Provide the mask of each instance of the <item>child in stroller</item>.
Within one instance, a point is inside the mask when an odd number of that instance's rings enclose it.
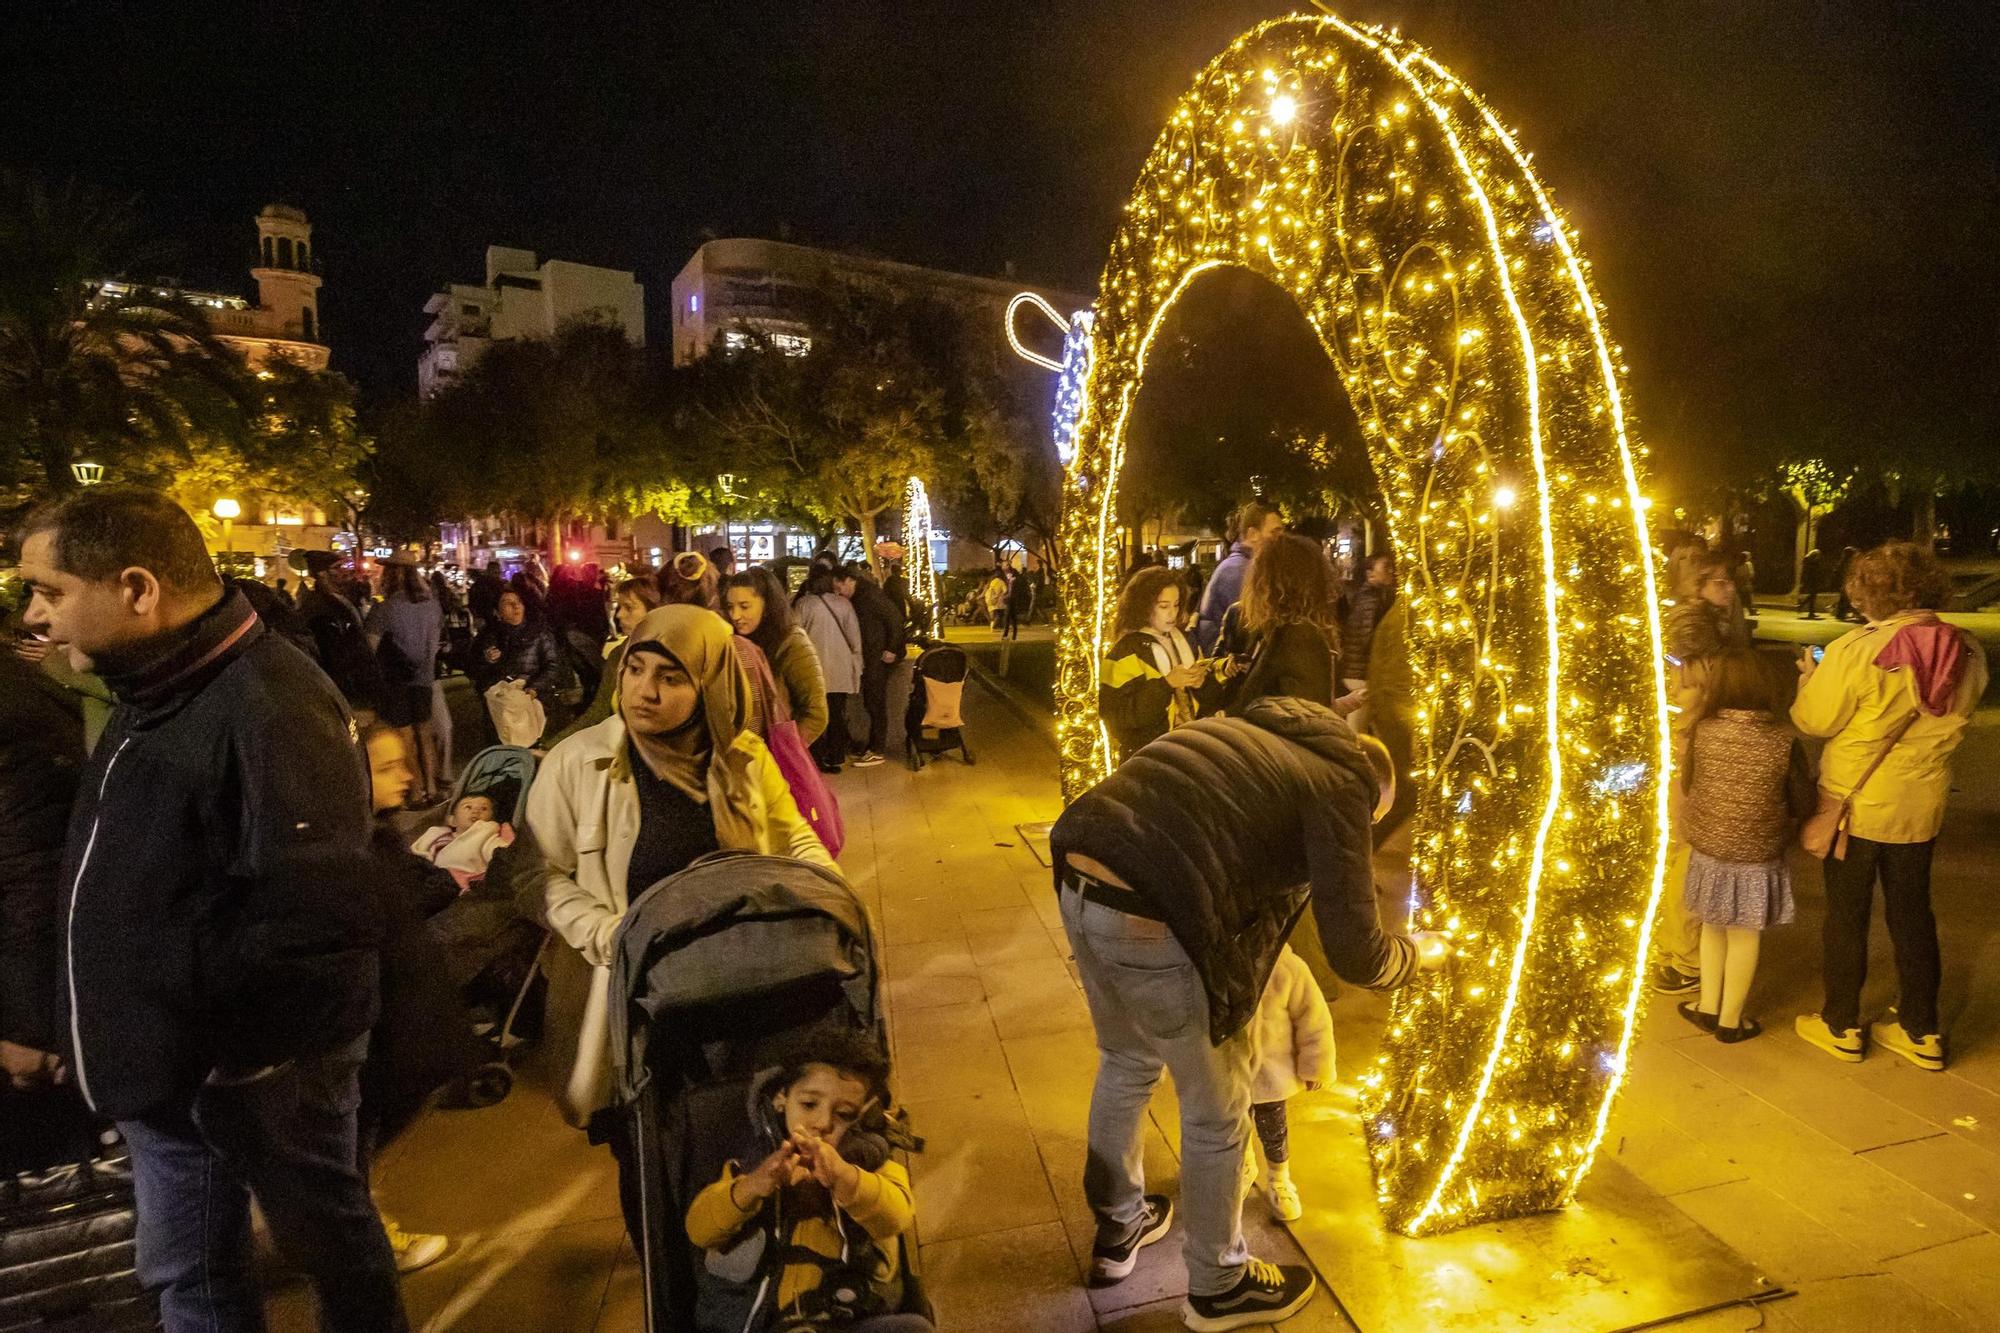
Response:
[[[619,928],[610,963],[609,1043],[618,1060],[614,1105],[593,1128],[619,1156],[622,1203],[644,1267],[650,1329],[765,1330],[836,1326],[871,1333],[929,1333],[936,1323],[913,1267],[907,1177],[889,1150],[919,1148],[889,1104],[875,957],[868,919],[851,889],[832,871],[791,858],[725,851],[649,888],[633,902]]]
[[[834,1033],[754,1083],[751,1096],[762,1147],[774,1144],[758,1165],[743,1171],[733,1161],[688,1207],[686,1225],[689,1242],[704,1251],[708,1271],[745,1283],[762,1276],[757,1302],[770,1305],[772,1327],[782,1330],[842,1327],[885,1332],[901,1327],[928,1329],[920,1316],[896,1316],[904,1294],[900,1238],[915,1221],[908,1171],[891,1156],[895,1124],[882,1113],[889,1100],[887,1063],[865,1037]]]

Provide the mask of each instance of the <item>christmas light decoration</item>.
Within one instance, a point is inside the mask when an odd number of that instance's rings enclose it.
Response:
[[[1076,424],[1082,407],[1084,386],[1091,366],[1091,342],[1092,312],[1079,310],[1066,321],[1047,300],[1032,292],[1021,292],[1011,299],[1004,317],[1004,331],[1013,350],[1026,361],[1059,373],[1053,414],[1054,438],[1059,460],[1066,468],[1073,459]],[[1064,333],[1063,358],[1059,363],[1027,347],[1019,338],[1014,317],[1023,304],[1037,307]]]
[[[1664,871],[1668,748],[1665,688],[1649,535],[1620,383],[1623,372],[1571,232],[1510,133],[1474,93],[1407,39],[1330,16],[1280,19],[1251,30],[1208,66],[1175,108],[1124,211],[1079,360],[1085,364],[1064,493],[1066,623],[1059,632],[1059,733],[1065,794],[1073,797],[1108,771],[1111,746],[1096,711],[1097,677],[1117,593],[1113,534],[1127,423],[1158,328],[1190,283],[1224,265],[1259,273],[1296,299],[1349,392],[1385,502],[1407,604],[1416,733],[1411,925],[1446,936],[1449,962],[1395,996],[1381,1063],[1361,1079],[1364,1120],[1381,1206],[1391,1227],[1413,1235],[1562,1205],[1588,1173],[1627,1063]]]
[[[903,515],[903,539],[907,561],[905,572],[910,596],[928,608],[928,632],[934,636],[940,633],[942,607],[939,603],[939,588],[931,549],[932,515],[926,487],[920,478],[911,475],[906,485]]]

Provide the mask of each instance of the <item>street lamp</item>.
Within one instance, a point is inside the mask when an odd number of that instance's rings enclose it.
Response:
[[[88,486],[101,483],[105,469],[101,463],[87,462],[74,462],[69,466],[73,476],[80,486]]]
[[[733,505],[737,497],[735,486],[736,478],[734,473],[724,473],[717,476],[718,493],[723,503],[725,518],[725,546],[732,552],[732,564],[734,553],[732,522],[733,512]]]
[[[223,538],[226,554],[233,554],[232,539],[233,521],[241,515],[241,505],[233,498],[224,497],[216,500],[212,507],[212,513],[222,521]]]

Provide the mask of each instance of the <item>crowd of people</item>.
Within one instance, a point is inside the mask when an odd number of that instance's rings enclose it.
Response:
[[[757,1145],[656,1207],[660,1176],[618,1104],[620,1001],[609,988],[621,931],[644,892],[732,852],[838,874],[842,831],[828,775],[884,759],[890,678],[929,615],[865,567],[815,560],[799,588],[724,551],[676,553],[661,569],[483,569],[464,587],[398,553],[365,588],[332,556],[314,556],[303,592],[219,578],[193,519],[157,493],[99,486],[35,512],[18,535],[27,634],[4,663],[5,919],[0,1055],[17,1106],[45,1107],[13,1145],[112,1121],[132,1157],[141,1273],[171,1331],[261,1328],[249,1243],[253,1196],[281,1253],[311,1282],[326,1329],[405,1329],[397,1276],[447,1253],[451,1240],[381,1217],[369,1188],[372,1155],[487,1056],[477,1036],[534,966],[545,980],[544,1048],[561,1112],[611,1150],[632,1241],[712,1285],[664,1283],[665,1326],[913,1332],[933,1326],[902,1252],[915,1215],[908,1173],[887,1147],[893,1083],[886,1053],[867,1032],[825,1036],[760,1073],[743,1108]],[[1054,888],[1099,1047],[1083,1186],[1097,1223],[1089,1280],[1116,1284],[1179,1223],[1188,1278],[1185,1324],[1204,1333],[1281,1321],[1312,1298],[1312,1273],[1250,1255],[1241,1226],[1248,1191],[1286,1222],[1305,1207],[1291,1170],[1286,1102],[1335,1078],[1332,1021],[1313,971],[1287,941],[1306,912],[1333,975],[1386,991],[1444,965],[1449,942],[1384,923],[1372,869],[1373,846],[1413,809],[1411,667],[1394,559],[1375,554],[1342,575],[1325,550],[1255,502],[1231,517],[1229,554],[1202,586],[1150,564],[1129,574],[1101,672],[1100,708],[1120,763],[1053,826]],[[1653,986],[1722,1043],[1749,1040],[1761,930],[1794,918],[1794,843],[1823,865],[1825,1002],[1796,1031],[1842,1061],[1879,1046],[1933,1071],[1946,1063],[1929,875],[1955,748],[1987,681],[1979,645],[1935,615],[1948,587],[1927,551],[1893,542],[1850,560],[1845,593],[1866,623],[1815,653],[1755,647],[1735,562],[1687,540],[1669,551],[1665,643],[1673,703],[1672,835]],[[444,668],[468,675],[491,734],[540,762],[468,783],[454,763]],[[1179,1202],[1146,1188],[1140,1127],[1161,1072],[1173,1072],[1182,1130]],[[1859,1006],[1876,884],[1896,948],[1898,1008],[1866,1027]],[[528,945],[502,980],[499,935]]]

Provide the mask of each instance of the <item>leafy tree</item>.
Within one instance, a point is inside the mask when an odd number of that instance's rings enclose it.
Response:
[[[52,192],[33,181],[9,176],[0,182],[0,491],[17,507],[39,492],[64,492],[77,486],[71,463],[94,460],[127,480],[157,471],[159,450],[206,448],[205,441],[241,439],[247,396],[242,364],[211,335],[199,311],[176,299],[149,294],[110,299],[99,294],[97,282],[155,258],[140,242],[132,205],[70,185]]]

